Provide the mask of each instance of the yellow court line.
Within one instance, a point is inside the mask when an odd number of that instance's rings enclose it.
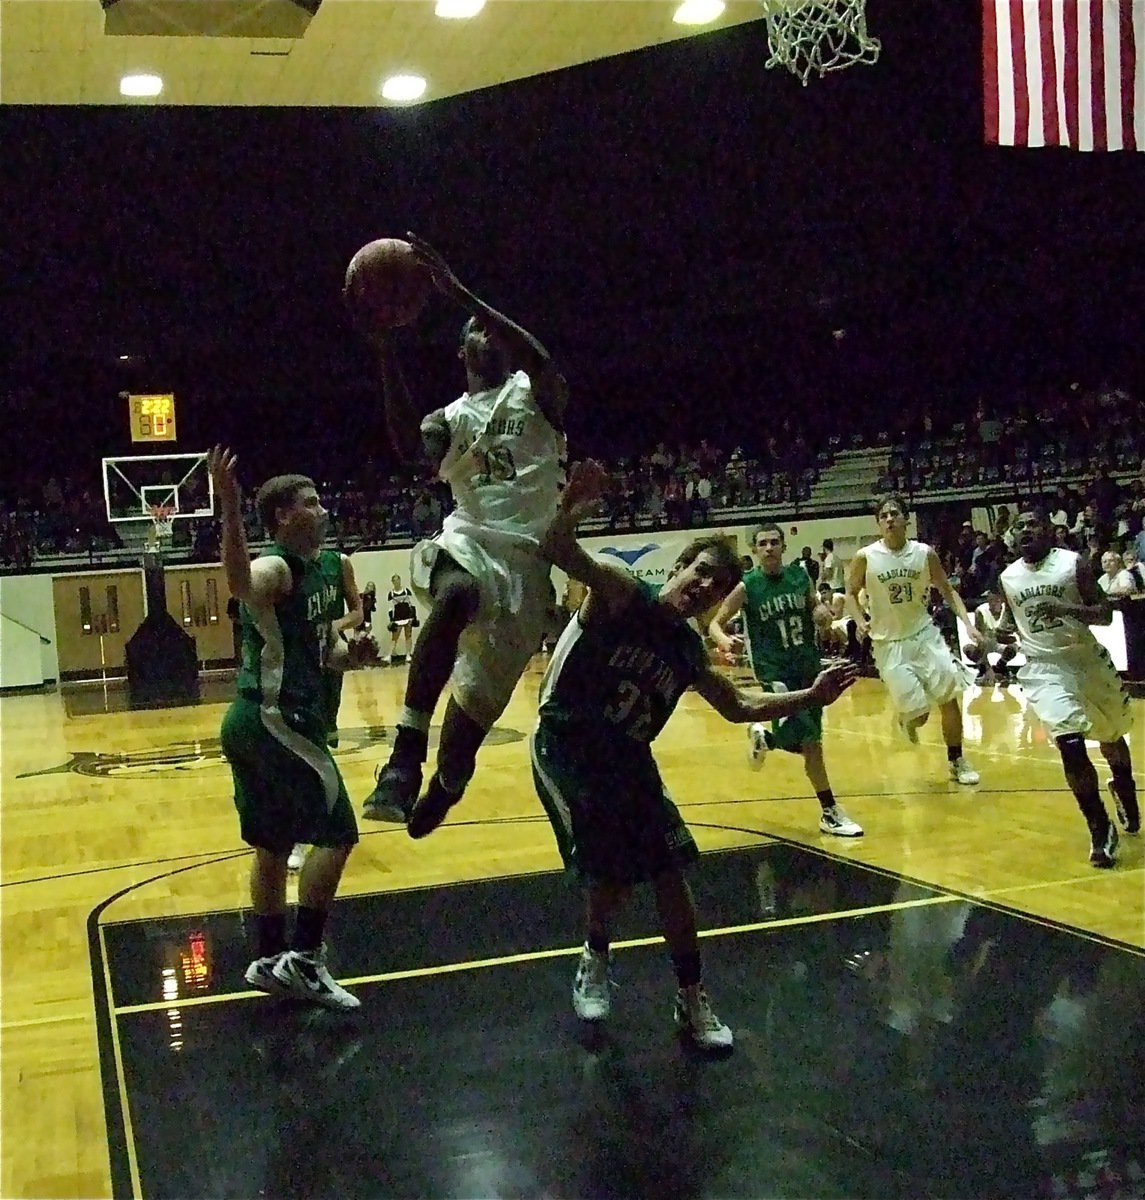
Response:
[[[977,895],[983,897],[996,896],[1062,886],[1071,886],[1075,884],[1098,882],[1104,879],[1125,877],[1145,873],[1145,867],[1126,868],[1121,863],[1113,876],[1095,872],[1085,875],[1058,880],[1044,881],[1019,885],[1009,885],[987,890]]]
[[[975,895],[974,899],[984,904],[1001,904],[1010,894],[1054,887],[1064,887],[1086,882],[1095,882],[1109,876],[1092,875],[1075,877],[1064,880],[1043,882],[992,889]],[[1071,925],[1064,926],[1071,935],[1106,947],[1110,939],[1116,941],[1121,952],[1145,957],[1145,945],[1140,947],[1109,935]],[[1053,929],[1063,929],[1063,923],[1053,918],[1031,912],[1027,909],[1012,908],[1007,905],[1005,910],[1015,912],[1020,918]],[[1118,875],[1128,874],[1133,875],[1145,873],[1145,868],[1132,868],[1128,871],[1119,870]]]
[[[582,952],[582,944],[574,946],[524,952],[487,959],[463,961],[342,979],[341,983],[350,986],[381,983],[470,971],[563,957],[574,957]],[[698,931],[698,937],[703,939],[859,917],[925,906],[965,901],[962,896],[940,895],[843,911],[763,921]],[[196,1007],[264,996],[263,991],[251,990],[218,995],[182,998],[116,1007],[116,1016],[177,1008]],[[664,939],[657,935],[612,942],[613,950],[644,947],[661,944]]]
[[[80,1012],[71,1014],[41,1017],[0,1023],[0,1030],[3,1031],[55,1024],[84,1021],[90,1022],[92,1018],[90,1012]]]
[[[119,1035],[116,1013],[112,1008],[110,1020],[113,1050],[131,1183],[133,1200],[140,1200],[142,1195],[141,1182]],[[110,1007],[114,998],[109,961],[103,927],[99,926],[99,935],[106,993]]]

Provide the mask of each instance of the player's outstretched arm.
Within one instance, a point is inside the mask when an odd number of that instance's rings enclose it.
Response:
[[[1113,607],[1098,585],[1093,569],[1089,561],[1079,556],[1076,568],[1076,580],[1082,603],[1076,604],[1053,597],[1043,598],[1039,604],[1039,615],[1046,618],[1071,617],[1089,625],[1109,625],[1112,621]]]
[[[548,351],[535,336],[495,309],[462,284],[441,254],[415,234],[407,233],[407,237],[418,256],[430,270],[438,290],[477,317],[490,336],[500,344],[512,365],[523,370],[529,375],[534,399],[541,411],[554,427],[561,428],[568,394],[566,381],[554,365]]]
[[[824,707],[834,702],[857,679],[856,668],[850,664],[836,664],[822,671],[809,688],[791,692],[751,695],[739,689],[725,676],[707,666],[694,685],[696,691],[725,719],[736,724],[779,719],[811,707]]]
[[[845,605],[846,613],[855,621],[857,635],[864,639],[868,637],[870,632],[869,621],[863,612],[859,597],[860,592],[865,588],[867,562],[865,554],[862,550],[858,550],[849,563],[846,580]]]
[[[611,613],[619,612],[631,601],[638,589],[637,581],[623,569],[598,562],[587,553],[577,540],[576,529],[579,522],[595,507],[607,481],[607,472],[592,459],[574,465],[562,495],[556,516],[541,539],[540,552],[547,560],[590,589],[589,594],[580,611],[582,623],[586,624],[605,610]]]
[[[254,608],[266,608],[290,592],[292,585],[290,571],[283,559],[276,557],[261,558],[252,563],[246,538],[241,509],[241,495],[237,477],[237,456],[228,448],[217,445],[208,454],[208,467],[220,509],[222,558],[229,591],[233,597]]]
[[[343,583],[343,590],[348,608],[347,612],[340,618],[332,623],[332,629],[335,634],[339,634],[346,630],[359,628],[364,622],[364,603],[357,586],[355,573],[350,556],[343,554],[341,558],[341,571]]]
[[[725,656],[734,657],[743,652],[743,638],[727,634],[727,625],[741,610],[746,597],[746,588],[741,580],[721,603],[709,624],[708,633],[717,647]]]
[[[976,645],[982,645],[982,636],[975,623],[971,618],[960,595],[951,584],[935,549],[931,546],[928,550],[928,566],[932,584],[941,594],[949,607],[961,621],[972,643]]]
[[[422,418],[414,404],[402,371],[393,336],[387,330],[373,334],[372,340],[377,352],[383,395],[383,416],[388,437],[395,452],[404,462],[415,462],[424,456],[432,457],[421,433]],[[441,457],[432,460],[435,467]]]

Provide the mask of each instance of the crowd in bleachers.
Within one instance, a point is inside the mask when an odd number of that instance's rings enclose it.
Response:
[[[904,494],[916,504],[964,494],[956,508],[959,527],[969,514],[968,496],[977,493],[980,504],[996,504],[1001,529],[944,531],[941,540],[949,569],[971,593],[980,591],[1004,561],[1006,526],[1020,497],[1045,497],[1063,542],[1091,552],[1120,551],[1140,531],[1145,435],[1137,401],[1124,390],[1108,387],[1091,391],[1078,389],[1038,400],[1020,398],[995,410],[981,404],[971,419],[962,421],[935,404],[901,429],[818,436],[801,432],[788,416],[776,429],[764,422],[755,444],[725,449],[703,439],[695,446],[658,443],[636,456],[611,462],[612,483],[601,509],[602,524],[610,530],[694,527],[735,519],[735,513],[772,506],[796,513],[840,450],[875,444],[889,449],[889,465],[876,490]],[[448,490],[425,468],[398,468],[366,457],[348,479],[344,464],[320,454],[319,485],[331,511],[334,535],[344,550],[408,544],[437,530],[449,504]],[[92,478],[61,480],[52,475],[35,488],[8,480],[0,514],[0,567],[26,570],[39,560],[67,558],[94,561],[121,542],[106,520],[101,481],[93,468]],[[218,529],[212,520],[175,521],[171,548],[178,556],[198,561],[218,561]],[[247,532],[253,543],[262,539],[251,495],[246,496]]]
[[[908,494],[930,494],[981,487],[1027,493],[1044,491],[1057,482],[1080,479],[1103,468],[1115,474],[1136,470],[1145,450],[1139,402],[1124,389],[1109,387],[1086,391],[1076,387],[1039,400],[1021,399],[1003,411],[980,404],[970,420],[937,421],[929,414],[922,415],[892,447],[887,472],[879,484],[881,491]]]

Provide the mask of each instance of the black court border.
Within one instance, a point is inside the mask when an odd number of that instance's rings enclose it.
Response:
[[[117,1062],[114,1024],[118,1021],[107,985],[108,971],[100,935],[100,917],[112,903],[138,888],[196,868],[250,855],[249,847],[225,852],[134,882],[103,899],[88,915],[87,928],[97,1039],[113,1200],[134,1200],[127,1120],[120,1094],[121,1085],[126,1090]],[[1139,957],[1145,957],[1142,947],[1048,918],[1040,917],[1005,904],[868,863],[782,835],[736,825],[689,820],[690,827],[739,833],[790,847],[859,870],[864,870],[987,908],[1015,918]],[[478,878],[356,894],[356,898],[465,886],[502,879],[548,875],[560,876],[563,872],[558,869]],[[533,822],[544,818],[533,817],[457,822],[456,827]],[[708,854],[734,853],[751,847],[730,847],[704,852]],[[127,924],[150,920],[146,916],[115,924]],[[189,916],[201,916],[227,909],[185,914]],[[401,832],[398,827],[376,833]]]

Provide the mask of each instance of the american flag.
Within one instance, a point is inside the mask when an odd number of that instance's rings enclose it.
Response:
[[[989,143],[1020,146],[1066,146],[1081,150],[1145,150],[1145,0],[983,0],[983,30],[985,137]]]

